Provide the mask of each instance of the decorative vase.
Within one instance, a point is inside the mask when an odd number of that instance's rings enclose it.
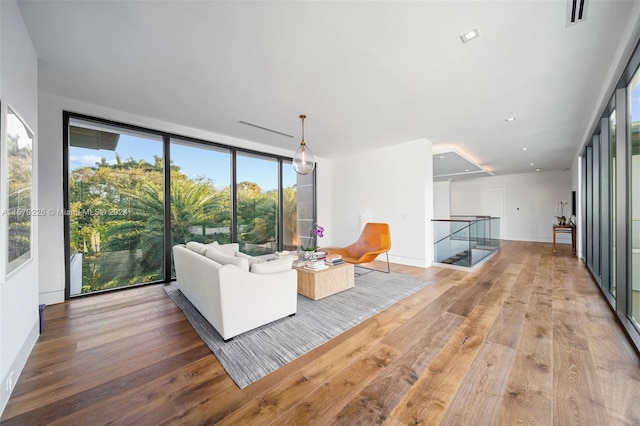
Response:
[[[566,217],[562,216],[558,217],[557,216],[558,224],[559,225],[565,225],[566,223]]]
[[[309,250],[303,249],[300,251],[301,255],[301,259],[305,261],[311,260],[315,260],[316,259],[316,255],[315,250]]]

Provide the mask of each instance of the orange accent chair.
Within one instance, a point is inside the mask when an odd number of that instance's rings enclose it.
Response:
[[[356,264],[368,263],[374,261],[378,255],[385,253],[387,258],[387,273],[390,273],[390,267],[388,253],[391,247],[390,226],[386,223],[367,223],[356,242],[343,248],[337,247],[331,247],[320,249],[329,254],[339,254],[345,262]]]

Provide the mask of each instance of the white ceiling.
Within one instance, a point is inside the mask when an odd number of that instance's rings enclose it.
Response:
[[[487,170],[500,174],[567,169],[582,143],[602,100],[618,47],[629,42],[621,38],[640,18],[638,1],[587,1],[587,20],[567,26],[567,1],[458,1],[388,2],[171,1],[18,1],[39,58],[39,90],[133,113],[295,151],[300,140],[300,113],[306,113],[305,141],[317,157],[334,158],[426,137],[439,149],[455,148]],[[481,36],[463,45],[459,35],[477,26]],[[296,136],[291,138],[242,124],[240,120]]]

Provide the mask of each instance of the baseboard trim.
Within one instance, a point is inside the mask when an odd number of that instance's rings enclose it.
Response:
[[[40,326],[39,317],[34,324],[17,356],[13,361],[6,376],[2,378],[0,393],[0,416],[4,410],[14,388],[31,352],[39,337],[39,330]]]
[[[39,293],[39,304],[51,305],[59,303],[63,303],[65,301],[64,290],[54,290],[56,291],[43,292]]]

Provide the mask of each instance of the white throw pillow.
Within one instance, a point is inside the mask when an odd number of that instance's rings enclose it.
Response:
[[[232,264],[238,267],[242,270],[248,272],[249,270],[249,263],[247,259],[245,259],[233,256],[230,256],[219,251],[214,249],[210,249],[212,250],[207,250],[205,256],[215,261],[224,265],[228,264]]]
[[[213,249],[217,250],[221,252],[220,244],[216,241],[215,241],[211,243],[204,244],[207,249]]]
[[[205,255],[207,248],[204,244],[198,242],[192,241],[191,241],[186,244],[186,248],[187,248],[201,255]]]
[[[251,266],[251,272],[260,274],[281,272],[291,270],[293,258],[284,258],[267,262],[256,263]]]
[[[208,248],[212,248],[230,256],[234,256],[237,248],[237,243],[225,244],[220,244],[216,241],[213,242],[205,245]]]
[[[264,261],[265,260],[255,257],[254,257],[238,251],[236,251],[235,254],[236,257],[247,259],[250,267],[255,264],[258,263],[263,263]]]

